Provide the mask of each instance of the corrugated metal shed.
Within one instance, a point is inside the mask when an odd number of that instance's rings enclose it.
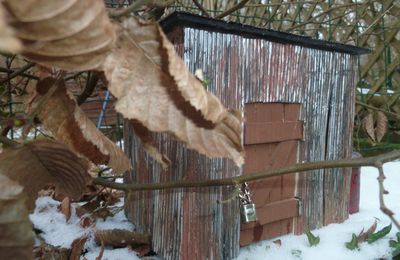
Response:
[[[162,26],[191,71],[202,69],[208,82],[208,90],[218,96],[226,107],[245,110],[245,149],[248,156],[243,170],[236,168],[231,161],[220,159],[209,159],[187,149],[164,134],[157,134],[158,148],[170,158],[173,164],[164,172],[144,151],[139,140],[133,134],[128,124],[125,129],[125,145],[135,168],[127,180],[131,182],[159,182],[175,180],[200,180],[234,176],[273,167],[279,167],[298,162],[345,158],[351,158],[351,137],[353,124],[357,55],[368,52],[368,50],[346,45],[328,42],[267,30],[176,12],[162,22]],[[240,246],[254,241],[292,232],[301,233],[305,226],[312,229],[334,222],[340,222],[348,218],[349,171],[339,169],[314,171],[310,174],[292,174],[251,184],[259,213],[259,222],[240,226],[238,201],[222,204],[216,202],[232,195],[232,187],[197,188],[162,191],[157,191],[129,194],[126,206],[127,217],[140,229],[154,234],[153,243],[154,250],[166,259],[233,259],[237,254]],[[301,214],[297,209],[301,206]]]

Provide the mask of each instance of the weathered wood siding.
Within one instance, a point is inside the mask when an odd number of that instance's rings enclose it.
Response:
[[[191,28],[173,30],[170,35],[191,71],[201,68],[208,82],[208,90],[215,94],[226,107],[243,109],[246,103],[262,102],[277,103],[301,103],[300,120],[304,122],[304,140],[300,144],[297,161],[313,161],[351,157],[351,136],[354,102],[356,58],[348,54],[332,52],[270,41],[266,39],[251,39],[236,35]],[[228,198],[231,193],[231,187],[142,192],[129,194],[126,205],[127,217],[142,231],[149,231],[154,235],[152,248],[165,259],[231,259],[237,255],[239,247],[239,212],[237,203],[218,204],[216,201]],[[175,180],[200,180],[235,176],[243,173],[229,161],[220,159],[208,159],[192,151],[163,134],[155,135],[160,150],[170,158],[172,164],[165,172],[150,158],[146,155],[139,141],[132,134],[132,130],[125,126],[125,148],[129,155],[135,168],[131,175],[127,176],[127,182],[159,182]],[[302,199],[303,215],[295,225],[296,232],[302,232],[304,225],[312,229],[333,221],[340,222],[347,218],[347,200],[349,176],[345,170],[333,175],[330,171],[318,170],[308,174],[297,174],[296,195]]]
[[[299,161],[316,161],[330,159],[351,158],[352,128],[353,126],[357,57],[349,54],[312,49],[305,47],[268,41],[264,39],[251,39],[240,36],[202,30],[194,28],[185,28],[184,32],[185,60],[191,70],[202,68],[211,86],[217,86],[216,90],[221,91],[225,88],[232,89],[227,96],[234,94],[238,87],[231,87],[239,85],[242,92],[242,104],[255,102],[280,103],[298,103],[302,104],[300,120],[304,121],[304,140],[300,145]],[[341,222],[348,217],[347,199],[349,190],[349,171],[341,169],[333,170],[317,170],[310,174],[300,173],[296,195],[302,199],[303,209],[303,223],[298,223],[297,232],[302,232],[303,227],[316,228],[332,222]],[[339,172],[336,174],[329,174],[333,171]]]

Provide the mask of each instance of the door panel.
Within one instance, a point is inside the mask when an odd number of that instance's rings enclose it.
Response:
[[[246,158],[243,170],[245,174],[292,165],[297,162],[297,156],[299,140],[303,139],[303,123],[298,120],[300,107],[300,104],[269,103],[253,103],[245,105],[245,146]],[[295,193],[296,179],[295,174],[287,174],[282,176],[272,177],[256,182],[250,183],[249,186],[253,201],[256,205],[258,221],[251,223],[241,225],[241,233],[240,244],[243,246],[252,242],[270,238],[293,232],[293,219],[298,216],[299,210],[299,201],[294,198]]]

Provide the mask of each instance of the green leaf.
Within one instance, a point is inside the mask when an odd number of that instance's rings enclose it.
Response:
[[[318,236],[313,235],[310,230],[309,231],[306,227],[305,232],[305,233],[307,236],[308,241],[310,246],[316,246],[318,245],[320,241],[320,237]]]
[[[349,250],[354,250],[358,248],[358,240],[357,235],[353,233],[352,236],[352,238],[350,242],[346,242],[345,244],[346,248],[351,249]]]
[[[379,231],[370,235],[369,235],[367,240],[369,244],[370,244],[376,241],[385,236],[391,231],[392,225],[393,224],[390,224]]]
[[[400,244],[400,232],[397,232],[396,234],[397,240]]]
[[[396,247],[394,251],[392,251],[393,260],[394,259],[400,259],[400,246]]]
[[[400,244],[398,242],[394,240],[390,240],[389,242],[389,246],[393,248],[395,248]]]

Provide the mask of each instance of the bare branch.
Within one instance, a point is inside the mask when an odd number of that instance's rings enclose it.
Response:
[[[392,210],[391,210],[385,205],[384,196],[384,195],[389,193],[384,189],[384,181],[386,177],[385,178],[383,167],[383,163],[379,161],[377,161],[375,165],[379,172],[379,177],[377,178],[379,183],[379,198],[380,208],[383,213],[388,216],[398,229],[400,230],[400,223],[394,218],[394,214]]]
[[[193,2],[196,6],[201,11],[204,16],[209,17],[211,16],[209,14],[205,9],[197,0],[193,0]]]
[[[222,13],[216,16],[215,18],[220,19],[224,18],[224,17],[229,15],[234,12],[244,7],[249,0],[243,0],[236,5]]]
[[[81,94],[77,97],[77,104],[79,105],[83,104],[86,100],[93,92],[96,86],[99,79],[99,78],[95,72],[88,72],[88,79],[87,79],[85,87]]]
[[[117,183],[102,179],[103,178],[94,178],[92,183],[120,190],[131,191],[157,190],[166,189],[200,187],[223,186],[235,186],[247,182],[256,181],[267,177],[278,176],[289,173],[304,172],[312,173],[310,171],[319,169],[340,168],[363,166],[372,166],[376,167],[376,162],[385,162],[392,161],[400,157],[400,151],[394,151],[392,152],[383,154],[378,156],[363,158],[312,162],[308,163],[294,164],[294,165],[277,169],[270,169],[259,172],[230,178],[206,180],[202,181],[187,181],[183,180],[159,183],[135,184],[129,184]]]
[[[22,76],[30,79],[39,80],[39,76],[38,78],[37,76],[26,73],[20,73],[20,76]],[[11,74],[15,72],[14,70],[6,68],[0,67],[0,72],[8,73]]]
[[[112,18],[118,18],[123,16],[127,16],[131,14],[133,12],[137,11],[143,6],[148,4],[149,3],[153,1],[151,0],[137,0],[134,2],[129,6],[121,10],[115,11],[110,12],[109,15]]]
[[[20,75],[35,65],[34,63],[28,63],[22,67],[18,70],[15,71],[10,74],[7,78],[0,80],[0,84],[2,84]]]
[[[380,111],[388,115],[395,116],[393,117],[400,118],[400,115],[399,114],[388,111],[387,110],[375,107],[362,102],[356,101],[356,105],[357,104],[359,105],[373,110]]]
[[[21,144],[14,141],[4,136],[0,135],[0,143],[2,143],[8,146],[13,147],[17,147],[21,145]]]

